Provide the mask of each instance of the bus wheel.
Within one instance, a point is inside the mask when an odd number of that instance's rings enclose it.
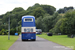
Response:
[[[28,39],[24,39],[24,40],[22,38],[22,42],[23,41],[28,41]]]
[[[36,41],[36,39],[32,39],[32,41]]]
[[[24,41],[23,38],[22,41]]]

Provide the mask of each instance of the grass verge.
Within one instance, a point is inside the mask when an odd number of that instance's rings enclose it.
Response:
[[[11,45],[18,39],[18,36],[10,36],[10,40],[8,40],[8,36],[6,35],[2,35],[4,36],[0,35],[0,50],[8,50]]]
[[[45,34],[41,34],[43,35],[36,35],[40,37],[48,40],[56,43],[62,45],[73,49],[74,50],[75,50],[75,38],[68,38],[67,35],[58,35],[48,36]]]

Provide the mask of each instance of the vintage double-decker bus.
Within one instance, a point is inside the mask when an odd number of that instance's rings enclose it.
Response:
[[[25,40],[29,40],[30,39],[34,41],[36,40],[36,30],[35,21],[35,17],[34,16],[30,16],[26,15],[28,16],[23,16],[22,19],[22,24],[21,29],[22,41]]]

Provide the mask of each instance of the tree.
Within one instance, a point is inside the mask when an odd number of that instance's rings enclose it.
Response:
[[[20,12],[25,10],[21,7],[16,7],[18,8],[14,8],[12,12]]]
[[[42,17],[41,16],[37,18],[36,21],[36,28],[38,29],[42,29],[43,27],[42,23],[43,25],[42,21]]]
[[[50,5],[41,5],[41,6],[45,11],[47,13],[51,15],[53,15],[56,10],[56,8]]]
[[[15,35],[16,31],[16,28],[12,29],[14,28],[10,29],[10,35]]]
[[[40,17],[41,16],[42,16],[42,18],[45,13],[46,12],[42,9],[44,8],[39,7],[38,8],[34,10],[33,14],[35,17],[36,18]]]
[[[75,34],[74,31],[75,33],[75,10],[68,10],[70,11],[66,12],[63,18],[59,19],[54,28],[54,32],[57,33],[62,32],[60,33],[64,34],[70,35],[70,38],[72,34]]]
[[[60,13],[64,13],[64,9],[60,9],[56,12]]]
[[[44,31],[48,31],[47,32],[54,27],[52,27],[53,24],[52,19],[53,21],[52,16],[47,16],[43,18],[43,22],[45,27],[47,28],[45,28],[46,30]]]
[[[67,11],[72,9],[73,10],[75,8],[71,7],[65,7],[63,8],[58,10],[57,12],[59,13],[63,13],[67,12]]]
[[[15,29],[17,25],[19,26],[19,28],[21,27],[21,18],[22,18],[22,16],[25,16],[25,15],[34,15],[36,19],[36,26],[37,26],[37,28],[41,28],[43,31],[48,31],[50,28],[47,27],[51,26],[51,28],[54,27],[51,24],[48,24],[49,22],[51,23],[51,21],[50,20],[55,19],[51,17],[50,15],[53,15],[54,11],[56,11],[56,8],[50,5],[41,5],[37,3],[30,7],[28,7],[28,9],[26,10],[23,9],[22,7],[17,7],[13,9],[12,11],[9,11],[2,15],[0,15],[0,20],[1,20],[1,23],[0,23],[1,25],[0,25],[0,30],[5,29],[6,30],[8,29],[8,22],[9,20],[8,20],[10,16],[10,26],[11,27],[10,29],[12,33],[13,29]],[[46,21],[48,22],[46,25]],[[19,25],[17,24],[20,23]],[[46,17],[46,19],[44,17]],[[38,24],[40,24],[40,26]],[[48,28],[48,30],[46,30]],[[20,28],[19,31],[20,31]],[[47,18],[47,17],[49,17]],[[4,23],[6,23],[4,24]],[[49,19],[48,19],[49,18]],[[50,18],[51,18],[51,19]],[[46,20],[47,19],[47,20]],[[46,21],[45,20],[46,20]],[[48,24],[48,25],[47,24]]]
[[[11,28],[15,28],[18,24],[19,23],[15,20],[17,19],[13,19],[11,22]]]
[[[70,10],[65,14],[65,18],[67,18],[66,24],[67,26],[65,27],[69,30],[66,31],[68,35],[69,34],[75,34],[74,31],[75,33],[75,10]]]
[[[53,15],[53,14],[56,10],[56,8],[50,5],[41,5],[37,3],[27,9],[27,14],[34,15],[32,14],[35,10],[36,9],[39,7],[41,7],[45,12],[46,13],[51,14],[49,15]]]
[[[56,23],[54,27],[48,31],[52,31],[52,33],[56,34],[61,33],[60,26],[62,22],[62,20],[60,18]]]
[[[0,14],[0,19],[3,18],[4,14],[2,14],[1,16]]]
[[[62,18],[61,21],[61,25],[59,26],[61,33],[66,35],[68,32],[67,33],[68,29],[67,26],[68,28],[67,21],[69,19],[65,18]]]
[[[0,35],[4,35],[4,31],[6,30],[2,29],[0,32]]]

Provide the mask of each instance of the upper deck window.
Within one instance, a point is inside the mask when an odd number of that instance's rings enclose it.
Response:
[[[31,18],[26,18],[25,17],[24,22],[32,22],[34,20]]]

